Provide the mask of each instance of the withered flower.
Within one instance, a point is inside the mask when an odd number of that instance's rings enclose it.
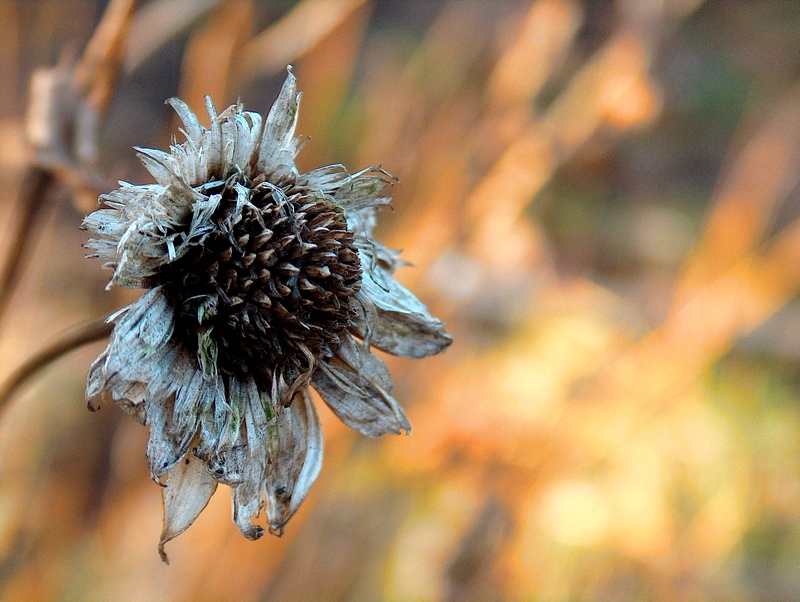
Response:
[[[86,245],[114,271],[109,285],[150,289],[137,300],[109,318],[115,325],[107,348],[90,367],[87,388],[89,407],[95,410],[105,393],[150,429],[147,456],[153,478],[164,485],[164,528],[159,548],[164,558],[163,545],[192,525],[220,482],[232,488],[233,519],[246,538],[257,539],[264,530],[251,522],[265,508],[270,532],[280,534],[320,471],[323,449],[321,427],[307,387],[312,386],[345,424],[368,436],[411,430],[403,411],[391,395],[392,384],[385,364],[369,350],[371,346],[399,356],[418,358],[442,351],[452,341],[425,306],[392,278],[399,256],[372,238],[375,208],[391,201],[383,192],[393,179],[377,165],[352,174],[339,164],[300,174],[293,162],[302,144],[294,135],[300,96],[291,70],[267,118],[233,105],[218,115],[210,98],[206,99],[211,129],[203,128],[182,100],[168,100],[184,124],[185,142],[172,144],[169,152],[138,148],[140,159],[158,183],[142,185],[120,184],[120,188],[100,198],[105,206],[86,217],[83,227],[95,236]]]

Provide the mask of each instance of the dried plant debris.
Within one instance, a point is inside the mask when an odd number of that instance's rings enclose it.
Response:
[[[150,429],[147,456],[153,478],[163,485],[165,513],[160,552],[166,561],[163,545],[193,524],[220,482],[232,487],[233,519],[246,538],[257,539],[264,530],[251,522],[264,508],[270,532],[280,535],[320,471],[323,445],[320,424],[307,387],[312,386],[345,424],[369,437],[411,430],[404,411],[391,395],[392,383],[385,364],[369,350],[371,346],[396,355],[419,358],[443,351],[451,342],[442,325],[413,294],[393,279],[399,256],[372,238],[376,208],[391,201],[384,191],[394,179],[377,165],[351,175],[342,165],[331,165],[300,174],[293,162],[302,145],[294,134],[300,97],[291,69],[267,118],[234,105],[218,114],[210,98],[206,99],[211,129],[204,128],[180,99],[168,100],[183,122],[185,142],[171,145],[170,152],[138,148],[140,158],[158,183],[142,185],[120,184],[120,188],[100,197],[104,207],[87,216],[82,226],[94,236],[86,245],[113,270],[110,285],[149,289],[135,302],[108,318],[115,325],[107,348],[90,367],[86,398],[94,410],[106,394]]]

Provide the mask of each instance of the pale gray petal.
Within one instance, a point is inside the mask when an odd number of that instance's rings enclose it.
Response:
[[[152,478],[157,481],[183,457],[187,454],[191,442],[195,436],[197,428],[197,415],[189,419],[186,430],[182,431],[173,425],[174,409],[174,395],[166,399],[156,399],[148,398],[145,402],[145,422],[149,429],[149,438],[146,453],[146,457],[150,467]],[[199,371],[195,370],[191,373],[184,375],[179,391],[191,387]]]
[[[368,376],[353,372],[347,364],[336,356],[329,361],[320,361],[311,383],[337,417],[349,427],[371,437],[378,437],[388,433],[400,434],[403,430],[410,433],[411,427],[402,409],[390,394],[377,382],[369,380]]]
[[[343,334],[340,339],[336,354],[355,374],[366,375],[369,380],[377,382],[386,392],[391,392],[393,386],[389,371],[384,362],[370,351],[366,346],[356,340],[348,334]]]
[[[141,405],[147,393],[147,385],[162,368],[162,360],[172,347],[171,338],[174,328],[173,310],[160,286],[148,291],[133,303],[109,318],[115,325],[107,348],[91,366],[87,386],[87,400],[91,408],[102,392],[107,391],[120,406],[138,416],[141,414]]]
[[[173,340],[158,353],[154,353],[150,361],[150,368],[147,373],[149,377],[147,381],[147,395],[151,398],[164,399],[175,394],[178,389],[184,382],[184,375],[192,375],[199,369],[192,353],[177,341]]]
[[[348,213],[361,211],[368,208],[389,204],[391,200],[391,195],[380,195],[383,190],[394,183],[396,179],[378,165],[372,166],[352,175],[342,164],[335,164],[319,168],[297,176],[297,183],[321,194],[333,197],[337,204],[345,209]]]
[[[244,435],[243,431],[237,431],[239,438],[234,443],[229,445],[224,449],[219,448],[215,449],[206,464],[208,469],[218,481],[231,487],[237,487],[246,481],[250,458],[247,446],[244,441]]]
[[[195,146],[199,146],[201,142],[204,129],[200,124],[196,116],[182,100],[172,97],[165,102],[172,106],[178,116],[184,125],[184,132],[186,136]]]
[[[86,398],[88,408],[92,411],[96,411],[100,409],[104,400],[106,389],[105,364],[107,360],[108,349],[106,349],[94,360],[89,369],[87,376]]]
[[[307,389],[302,392],[302,404],[297,400],[291,405],[296,406],[295,410],[297,415],[296,422],[305,425],[306,453],[302,467],[295,481],[289,506],[289,512],[285,517],[284,524],[293,516],[306,496],[311,486],[318,476],[322,466],[324,445],[322,428],[313,402]]]
[[[141,147],[134,147],[140,160],[151,175],[155,178],[158,183],[166,188],[170,185],[175,178],[174,167],[174,160],[171,154],[155,149],[149,149]]]
[[[242,440],[241,449],[246,450],[247,459],[244,466],[241,483],[232,489],[233,520],[243,534],[250,539],[257,539],[263,535],[263,528],[252,523],[252,518],[259,514],[265,503],[267,456],[268,419],[261,396],[252,377],[231,379],[229,399],[232,407],[241,409],[245,424],[244,432],[240,435]]]
[[[307,187],[320,192],[325,195],[332,195],[350,175],[349,171],[341,164],[334,164],[321,167],[305,173],[298,175],[297,180],[298,185]]]
[[[255,113],[247,112],[239,112],[239,108],[234,105],[220,116],[222,125],[222,137],[225,142],[224,151],[224,161],[228,168],[232,167],[239,171],[246,171],[254,161],[254,155],[260,140],[262,123],[261,117]]]
[[[151,280],[159,271],[162,265],[176,258],[175,253],[176,226],[185,225],[191,215],[194,203],[203,198],[175,175],[169,175],[170,185],[126,186],[101,198],[110,208],[96,217],[88,216],[84,223],[86,229],[97,232],[102,238],[90,240],[87,246],[96,249],[97,255],[113,261],[110,265],[115,269],[112,282],[126,286],[152,286]],[[155,159],[149,157],[145,160],[158,164]]]
[[[258,467],[262,477],[266,467],[267,455],[266,438],[270,421],[266,408],[269,404],[269,400],[264,398],[258,388],[253,377],[249,375],[246,379],[241,377],[231,378],[230,393],[230,402],[233,407],[239,407],[245,423],[245,436],[251,459],[250,464]]]
[[[425,305],[421,302],[407,289],[395,281],[393,277],[379,267],[372,271],[364,270],[361,291],[354,305],[359,317],[356,322],[356,332],[369,344],[394,355],[413,358],[420,358],[439,353],[451,345],[452,339],[445,331],[443,323],[431,315]]]
[[[99,198],[108,207],[100,209],[86,216],[82,223],[81,228],[101,238],[90,238],[85,246],[96,251],[88,257],[99,257],[113,262],[104,266],[115,268],[119,250],[117,245],[130,228],[132,219],[125,215],[127,204],[136,202],[140,193],[135,187],[125,186],[120,189]]]
[[[94,250],[94,253],[87,253],[86,258],[99,258],[107,260],[102,267],[105,269],[115,269],[116,265],[117,244],[113,240],[99,239],[89,239],[85,244],[86,248]],[[148,288],[146,287],[135,287],[138,288]]]
[[[202,461],[196,458],[190,453],[181,461],[168,471],[162,492],[164,511],[163,528],[158,548],[163,561],[168,563],[168,559],[164,549],[164,545],[182,533],[192,524],[207,505],[217,487],[217,483],[207,471]]]
[[[266,505],[271,534],[281,535],[284,526],[297,510],[321,470],[323,444],[321,427],[315,409],[307,391],[296,392],[290,407],[278,406],[275,410],[274,432],[269,436],[271,461],[268,466],[267,476]]]
[[[159,416],[163,410],[164,430],[158,437],[153,435],[154,425],[150,424],[151,432],[151,443],[159,444],[164,452],[161,457],[161,462],[169,462],[172,454],[181,456],[187,452],[190,444],[198,431],[200,417],[210,404],[222,395],[220,382],[208,379],[204,373],[195,364],[187,366],[173,376],[174,390],[168,392],[168,396],[153,396],[152,399],[166,399],[159,404],[161,410],[156,412]],[[155,475],[160,476],[164,469],[162,464],[150,463]],[[161,441],[162,437],[168,441],[168,445]]]
[[[83,221],[82,228],[96,235],[109,239],[118,241],[125,229],[126,224],[116,209],[104,208],[106,209],[100,209],[86,216]]]
[[[200,145],[202,141],[196,142],[193,140],[184,132],[187,138],[184,143],[171,145],[170,149],[175,159],[176,169],[176,175],[192,187],[204,184],[201,172],[201,160]]]
[[[294,136],[298,113],[301,94],[297,90],[296,80],[291,69],[287,69],[287,76],[280,93],[272,107],[265,122],[257,165],[259,170],[269,176],[273,180],[272,184],[277,184],[283,179],[296,173],[294,159],[297,153],[297,141]]]
[[[244,536],[249,539],[254,540],[258,539],[263,535],[264,531],[263,527],[252,523],[252,517],[257,516],[264,505],[258,493],[251,490],[246,481],[232,488],[232,519]]]
[[[124,309],[109,318],[115,325],[110,341],[110,366],[132,370],[148,371],[147,368],[142,368],[141,363],[147,361],[170,341],[174,328],[174,313],[163,287],[156,287],[147,291],[138,299]]]
[[[109,380],[106,375],[105,368],[107,360],[107,349],[91,365],[87,378],[87,388],[86,395],[88,408],[92,411],[96,411],[100,409],[106,397],[111,396],[116,402],[119,407],[128,413],[141,423],[145,422],[144,404],[147,397],[147,386],[144,382],[115,380],[113,396],[108,384]]]
[[[205,131],[202,140],[200,151],[201,160],[198,175],[201,180],[207,181],[213,178],[218,178],[222,177],[222,138],[220,122],[212,100],[210,96],[205,97],[206,108],[209,115],[211,128]]]
[[[381,192],[397,180],[378,165],[367,168],[346,178],[336,190],[333,195],[337,203],[348,211],[359,211],[367,208],[390,204],[391,195],[382,195]]]
[[[374,207],[369,207],[356,211],[347,211],[347,219],[348,229],[356,235],[356,241],[362,241],[368,246],[376,242],[371,238],[377,223],[376,213],[377,209]]]
[[[234,409],[225,397],[224,386],[206,386],[202,394],[203,400],[200,405],[200,422],[199,439],[196,452],[207,464],[208,469],[219,481],[232,486],[241,483],[243,479],[243,473],[248,461],[246,437],[242,429],[242,419],[241,410]]]
[[[243,534],[249,539],[258,539],[263,535],[264,529],[251,521],[259,515],[265,504],[264,500],[266,455],[263,444],[259,455],[254,454],[254,450],[247,445],[245,432],[241,432],[239,441],[226,456],[226,462],[241,462],[239,482],[231,485],[232,503],[232,519]]]
[[[249,121],[249,140],[250,148],[241,150],[244,155],[250,158],[247,160],[248,165],[242,165],[242,168],[255,166],[258,159],[258,153],[260,146],[263,133],[264,121],[261,115],[255,112],[245,111],[242,114],[244,120]]]

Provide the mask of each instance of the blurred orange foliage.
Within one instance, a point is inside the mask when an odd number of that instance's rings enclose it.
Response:
[[[797,403],[800,319],[792,310],[800,285],[800,94],[791,65],[780,70],[781,56],[798,55],[797,35],[756,55],[774,67],[769,82],[752,77],[749,104],[713,191],[696,192],[684,214],[653,202],[606,209],[626,216],[616,231],[589,219],[594,247],[562,244],[553,222],[586,228],[578,206],[558,196],[559,185],[584,178],[597,190],[609,185],[604,170],[625,169],[633,140],[671,147],[672,158],[691,154],[679,127],[701,129],[703,122],[677,119],[675,75],[668,67],[698,30],[718,28],[735,57],[735,37],[719,19],[762,18],[800,28],[791,0],[759,8],[740,0],[719,7],[686,0],[592,2],[572,0],[413,3],[353,0],[146,2],[23,2],[0,0],[0,22],[9,35],[0,45],[0,67],[7,82],[0,124],[0,179],[8,192],[0,206],[3,222],[13,229],[20,175],[33,159],[22,134],[26,82],[36,67],[52,65],[70,44],[98,51],[106,39],[105,63],[79,62],[89,104],[111,106],[98,143],[97,181],[144,177],[127,145],[163,147],[175,131],[155,94],[178,95],[198,110],[209,92],[219,107],[239,99],[256,109],[269,105],[284,65],[292,62],[304,93],[299,129],[313,138],[299,158],[303,167],[342,161],[355,170],[378,160],[402,181],[379,235],[416,265],[399,275],[445,321],[456,342],[446,354],[420,363],[387,358],[414,427],[413,436],[373,441],[356,436],[323,411],[327,458],[320,479],[282,539],[244,540],[228,520],[228,496],[218,493],[192,528],[171,544],[172,566],[162,566],[156,550],[161,518],[160,493],[146,473],[146,430],[110,407],[94,416],[83,409],[83,376],[97,348],[85,348],[52,365],[3,410],[0,433],[0,586],[3,599],[190,600],[800,600],[800,407]],[[67,180],[43,199],[48,219],[38,219],[25,275],[4,318],[0,357],[6,374],[67,325],[104,315],[128,299],[129,291],[103,292],[104,274],[82,258],[80,219],[85,206],[68,201],[76,183]],[[616,272],[601,263],[606,247],[632,254]],[[709,79],[722,75],[684,59],[676,70],[695,68]],[[689,182],[677,158],[666,181]],[[116,23],[95,29],[106,4]],[[640,151],[645,168],[659,155]]]

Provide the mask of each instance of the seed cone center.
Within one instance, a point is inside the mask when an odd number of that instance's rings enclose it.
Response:
[[[214,227],[181,258],[167,265],[162,272],[162,280],[177,312],[177,329],[190,347],[194,348],[203,367],[239,375],[251,373],[261,386],[269,386],[278,373],[290,384],[300,374],[311,369],[314,359],[329,356],[353,317],[350,300],[360,288],[361,274],[359,258],[343,211],[330,201],[305,189],[291,185],[279,188],[267,183],[254,183],[240,174],[206,193],[221,195],[220,203],[211,218]],[[242,202],[242,190],[247,191],[248,201]]]

